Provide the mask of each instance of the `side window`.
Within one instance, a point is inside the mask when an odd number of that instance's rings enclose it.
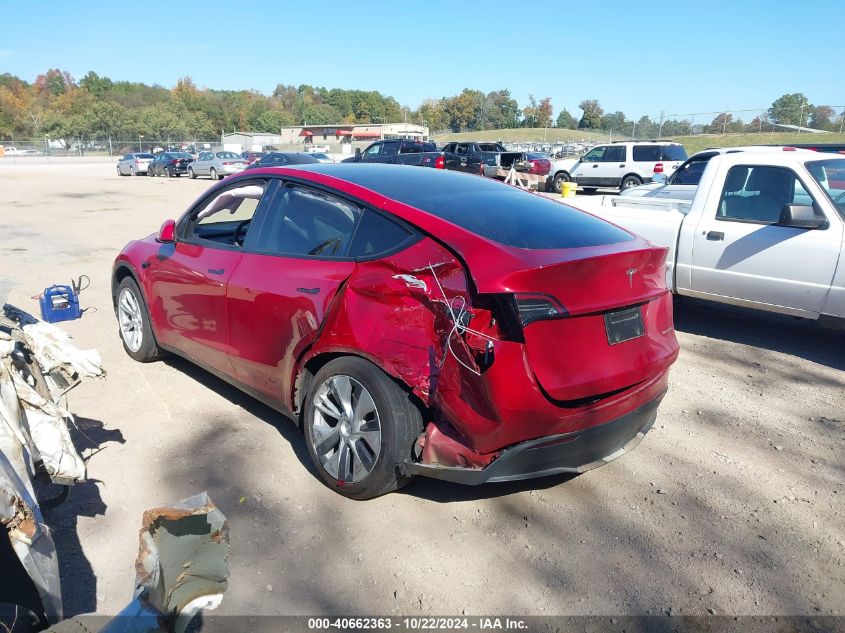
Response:
[[[607,146],[598,146],[589,151],[582,159],[582,162],[602,162],[605,153],[608,148]]]
[[[732,220],[766,223],[778,223],[783,206],[789,204],[812,204],[812,199],[794,173],[788,168],[764,166],[734,166],[728,172],[718,211],[717,219]]]
[[[399,144],[394,142],[387,142],[383,144],[381,156],[392,156],[397,154]]]
[[[375,158],[379,156],[382,148],[382,143],[376,143],[367,148],[363,155],[367,158]]]
[[[456,154],[463,155],[467,153],[467,145],[465,144],[457,144],[455,151]]]
[[[189,241],[211,242],[228,246],[241,246],[266,188],[265,181],[255,181],[253,182],[243,182],[219,192],[199,204],[191,215],[184,233],[184,240]]]
[[[453,153],[455,149],[455,144],[453,143],[449,143],[444,147],[443,151],[449,153]]]
[[[375,212],[366,210],[355,234],[349,253],[349,257],[370,257],[394,250],[404,243],[409,242],[413,234],[395,222]]]
[[[604,155],[603,162],[621,162],[625,161],[625,146],[621,145],[616,146],[612,146],[608,147]]]
[[[636,162],[657,162],[661,160],[661,147],[656,145],[634,145],[633,150],[633,160]]]
[[[128,154],[124,156],[122,160],[127,161],[129,161],[133,159],[133,158],[132,154]]]
[[[332,195],[296,186],[281,186],[276,194],[257,241],[256,248],[263,252],[282,255],[325,257],[346,257],[350,241],[361,216],[361,210],[356,206]]]

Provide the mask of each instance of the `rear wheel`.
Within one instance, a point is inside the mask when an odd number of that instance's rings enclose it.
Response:
[[[620,189],[623,190],[642,185],[642,180],[638,176],[632,175],[624,177],[621,183]]]
[[[130,357],[139,362],[150,362],[158,360],[163,354],[156,341],[152,331],[146,306],[138,286],[134,279],[126,276],[121,282],[118,289],[117,304],[117,311],[119,331],[125,350]]]
[[[136,176],[137,174],[133,166],[130,166],[130,175],[132,176]]]
[[[401,472],[401,465],[412,459],[413,445],[423,428],[421,414],[398,384],[375,365],[363,359],[349,356],[333,360],[318,371],[306,398],[304,414],[304,434],[310,457],[325,484],[343,496],[361,500],[373,498],[398,489],[411,479]]]

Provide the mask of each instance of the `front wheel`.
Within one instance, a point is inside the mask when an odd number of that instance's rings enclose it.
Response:
[[[303,430],[310,457],[325,484],[343,496],[360,500],[370,499],[398,489],[410,481],[410,477],[402,472],[402,465],[412,459],[413,445],[423,428],[422,416],[405,391],[377,366],[363,359],[350,356],[333,360],[318,371],[306,396]]]
[[[193,169],[189,167],[188,170],[188,174],[191,179],[196,179],[196,175]]]
[[[215,168],[211,168],[210,171],[210,176],[212,180],[219,180],[219,176],[218,173]]]
[[[121,282],[118,289],[117,304],[117,313],[120,336],[126,353],[135,360],[141,362],[150,362],[158,360],[162,354],[151,329],[148,312],[138,285],[132,277],[126,277]]]
[[[568,173],[564,172],[560,172],[554,175],[552,182],[552,189],[554,193],[561,193],[562,189],[563,183],[571,181]]]

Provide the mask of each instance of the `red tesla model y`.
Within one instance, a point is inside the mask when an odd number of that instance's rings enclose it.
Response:
[[[157,234],[129,243],[115,260],[112,295],[126,353],[140,362],[154,361],[167,352],[183,356],[299,422],[312,460],[326,484],[345,496],[363,500],[392,491],[417,474],[470,484],[585,471],[630,450],[652,426],[678,350],[672,319],[672,301],[665,282],[665,251],[611,224],[544,197],[475,175],[394,165],[319,165],[257,169],[219,182],[194,202],[178,221],[166,221]]]

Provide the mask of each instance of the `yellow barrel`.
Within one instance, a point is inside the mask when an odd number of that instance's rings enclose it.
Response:
[[[573,182],[563,182],[561,188],[561,197],[565,198],[572,197],[576,195],[577,188],[577,184]]]

